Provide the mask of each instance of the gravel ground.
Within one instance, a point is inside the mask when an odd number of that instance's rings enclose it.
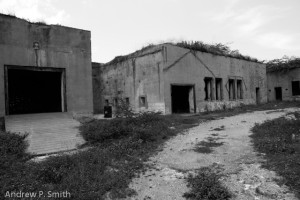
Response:
[[[254,152],[249,135],[251,135],[250,129],[256,123],[261,123],[266,120],[277,118],[289,112],[297,110],[297,108],[284,109],[269,111],[258,111],[205,122],[171,139],[165,144],[164,149],[155,156],[150,159],[154,169],[150,169],[145,173],[140,175],[140,177],[133,180],[130,187],[137,191],[137,195],[127,199],[134,200],[145,200],[149,199],[158,200],[184,200],[182,196],[188,189],[184,178],[189,174],[202,167],[213,165],[221,166],[225,175],[221,181],[225,184],[234,195],[235,200],[257,199],[262,200],[277,199],[296,200],[295,196],[284,186],[279,186],[275,183],[274,179],[279,177],[273,172],[261,168],[259,163],[263,160],[262,156]],[[213,152],[209,154],[196,153],[193,149],[197,143],[208,137],[217,137],[219,142],[225,142],[222,146],[214,148]]]

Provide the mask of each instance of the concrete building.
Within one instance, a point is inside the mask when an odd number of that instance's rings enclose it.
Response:
[[[250,104],[267,102],[266,72],[266,68],[265,64],[202,52],[189,49],[166,43],[165,44],[150,46],[126,56],[120,56],[108,63],[103,65],[101,72],[101,81],[103,85],[102,98],[102,102],[115,106],[119,98],[125,99],[136,111],[147,110],[161,111],[166,114],[175,113],[192,113],[230,108],[244,104]]]
[[[268,97],[268,101],[282,101],[280,100],[289,101],[300,100],[300,59],[297,59],[291,62],[293,63],[280,66],[274,67],[276,66],[271,66],[267,68],[267,77]]]
[[[88,31],[56,25],[47,25],[43,23],[33,23],[12,16],[0,14],[0,117],[18,114],[57,112],[82,113],[93,113],[92,87],[91,46],[91,33]]]

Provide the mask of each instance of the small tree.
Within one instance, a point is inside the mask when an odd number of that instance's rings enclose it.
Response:
[[[117,103],[115,113],[115,117],[118,118],[130,118],[135,116],[136,115],[133,111],[129,103],[130,102],[127,102],[125,98],[122,98],[118,97],[117,99]]]

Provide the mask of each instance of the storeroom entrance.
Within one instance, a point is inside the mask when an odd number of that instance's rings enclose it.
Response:
[[[58,68],[25,67],[15,66],[5,66],[6,106],[6,115],[20,114],[41,113],[58,112],[62,112],[66,111],[65,98],[65,73],[64,69]]]
[[[280,87],[275,87],[275,97],[277,101],[281,101],[282,99],[282,88]]]
[[[171,85],[171,91],[172,109],[172,113],[188,113],[195,112],[195,96],[194,85]]]

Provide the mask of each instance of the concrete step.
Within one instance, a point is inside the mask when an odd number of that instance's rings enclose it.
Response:
[[[43,113],[39,114],[34,114],[14,115],[6,116],[5,121],[6,131],[23,134],[24,133],[28,133],[27,141],[29,142],[28,152],[34,154],[38,155],[43,154],[53,153],[75,149],[79,145],[83,144],[84,142],[83,138],[80,135],[78,128],[80,124],[78,121],[74,120],[70,114],[66,113]]]

